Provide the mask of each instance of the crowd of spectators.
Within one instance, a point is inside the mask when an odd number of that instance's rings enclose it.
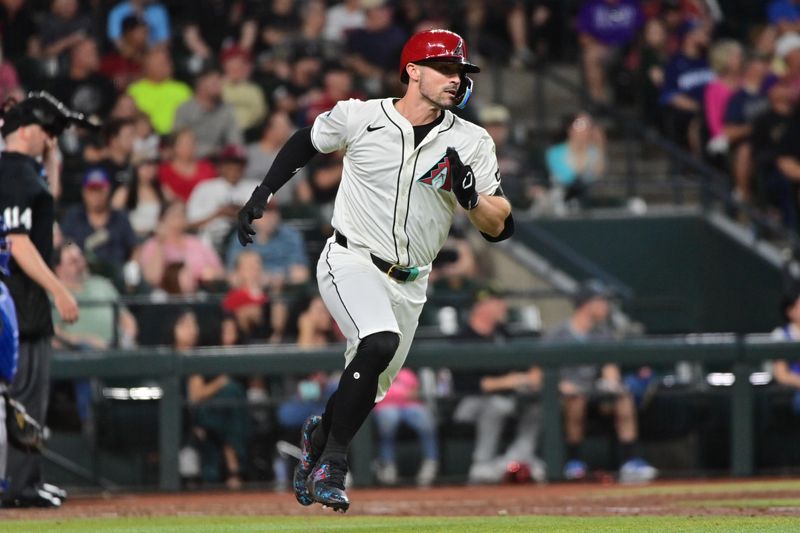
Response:
[[[798,184],[800,180],[800,122],[795,118],[800,72],[800,4],[787,0],[768,2],[748,34],[731,32],[725,18],[734,16],[702,0],[585,0],[571,11],[552,0],[454,2],[367,0],[234,0],[160,1],[0,0],[0,99],[22,99],[28,90],[47,89],[72,108],[103,122],[99,133],[70,129],[60,137],[61,181],[55,188],[58,210],[56,273],[81,301],[82,321],[68,326],[59,323],[57,341],[62,349],[83,350],[166,343],[181,351],[203,344],[293,343],[314,348],[342,339],[315,292],[313,262],[331,230],[329,221],[342,167],[341,154],[317,157],[282,188],[256,225],[253,247],[243,250],[231,235],[235,215],[295,128],[306,126],[340,100],[400,94],[397,60],[405,38],[421,28],[448,27],[465,35],[476,62],[522,68],[539,60],[565,56],[563,28],[574,28],[579,35],[580,61],[591,98],[603,104],[623,99],[626,80],[633,80],[642,119],[660,128],[680,144],[732,173],[731,189],[740,200],[754,202],[790,226],[798,224]],[[496,144],[504,188],[515,207],[582,205],[589,187],[607,168],[605,131],[592,116],[583,111],[565,121],[561,140],[537,154],[515,134],[512,113],[495,103],[465,111],[487,129]],[[478,290],[486,273],[458,220],[431,273],[431,288],[438,301],[467,311],[455,325],[439,319],[442,332],[503,342],[508,304]],[[191,376],[186,385],[196,442],[218,444],[216,469],[231,488],[238,488],[247,456],[248,421],[236,409],[220,413],[202,405],[212,397],[263,399],[271,393],[264,377]],[[436,444],[412,374],[403,381],[395,403],[378,412],[383,478],[390,485],[397,478],[391,441],[399,420],[409,421],[420,433],[424,452],[417,482],[430,485],[436,474]],[[530,391],[539,386],[535,368],[509,376],[457,376],[456,393],[477,399],[457,413],[460,421],[496,424],[515,410],[501,393],[516,390],[525,374]],[[148,296],[155,303],[173,295],[192,298],[202,292],[220,295],[216,315],[171,310],[175,327],[164,332],[134,306],[114,313],[96,301],[116,302],[119,294]],[[282,406],[278,424],[287,435],[322,401],[336,376],[312,374],[283,385],[291,399]],[[498,479],[486,465],[519,460],[538,465],[533,447],[498,449],[496,428],[480,429],[471,475],[476,482]],[[533,409],[520,422],[521,444],[535,442],[539,413]],[[633,408],[621,389],[613,402],[618,422]],[[217,435],[220,416],[237,420],[235,435]],[[636,441],[635,421],[618,435],[624,444]],[[586,405],[573,401],[576,428]],[[570,457],[576,459],[580,429],[575,429]],[[86,406],[86,388],[75,390]]]

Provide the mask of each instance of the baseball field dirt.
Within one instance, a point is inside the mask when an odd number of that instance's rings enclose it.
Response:
[[[662,482],[641,486],[590,484],[514,485],[470,487],[439,487],[431,489],[352,489],[349,493],[353,503],[347,515],[334,514],[317,506],[305,508],[298,505],[291,494],[271,492],[189,492],[174,494],[122,494],[73,497],[59,510],[0,510],[0,530],[7,532],[46,532],[111,531],[116,532],[361,531],[534,531],[596,532],[601,531],[748,531],[757,532],[800,531],[800,480]]]

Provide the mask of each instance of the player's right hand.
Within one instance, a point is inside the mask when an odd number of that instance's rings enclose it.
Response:
[[[256,233],[252,226],[252,221],[261,218],[265,207],[272,195],[270,189],[263,185],[259,185],[253,192],[250,198],[247,202],[239,211],[237,217],[237,234],[239,242],[243,246],[253,242],[252,236]]]
[[[54,295],[54,304],[62,320],[66,323],[74,323],[79,317],[79,310],[77,302],[74,297],[66,288],[63,288]]]

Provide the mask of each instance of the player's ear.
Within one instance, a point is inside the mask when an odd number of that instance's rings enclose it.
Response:
[[[408,63],[406,66],[406,72],[410,80],[419,81],[420,75],[420,71],[419,66],[413,63]]]

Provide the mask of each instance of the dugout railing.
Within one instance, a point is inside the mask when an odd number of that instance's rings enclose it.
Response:
[[[749,377],[766,360],[797,358],[797,344],[768,342],[763,336],[691,335],[665,338],[648,338],[587,344],[555,344],[532,340],[510,342],[503,345],[436,341],[420,342],[414,346],[406,364],[410,367],[450,367],[453,371],[471,369],[502,370],[537,365],[543,369],[544,380],[541,395],[543,411],[543,458],[548,466],[548,478],[558,480],[564,456],[561,412],[558,386],[560,366],[614,361],[624,366],[675,364],[679,361],[689,361],[726,369],[736,377],[730,388],[730,475],[747,477],[754,471],[754,393]],[[52,362],[52,379],[111,378],[141,378],[157,381],[162,391],[159,407],[159,487],[163,490],[179,490],[178,454],[181,443],[182,413],[184,402],[181,383],[190,374],[214,375],[223,373],[244,374],[295,375],[313,370],[332,371],[342,368],[341,346],[311,351],[288,346],[262,347],[255,346],[243,348],[202,348],[189,353],[178,354],[168,349],[146,349],[82,353],[56,352]],[[357,483],[368,480],[373,453],[370,425],[365,425],[353,444],[353,470]]]

